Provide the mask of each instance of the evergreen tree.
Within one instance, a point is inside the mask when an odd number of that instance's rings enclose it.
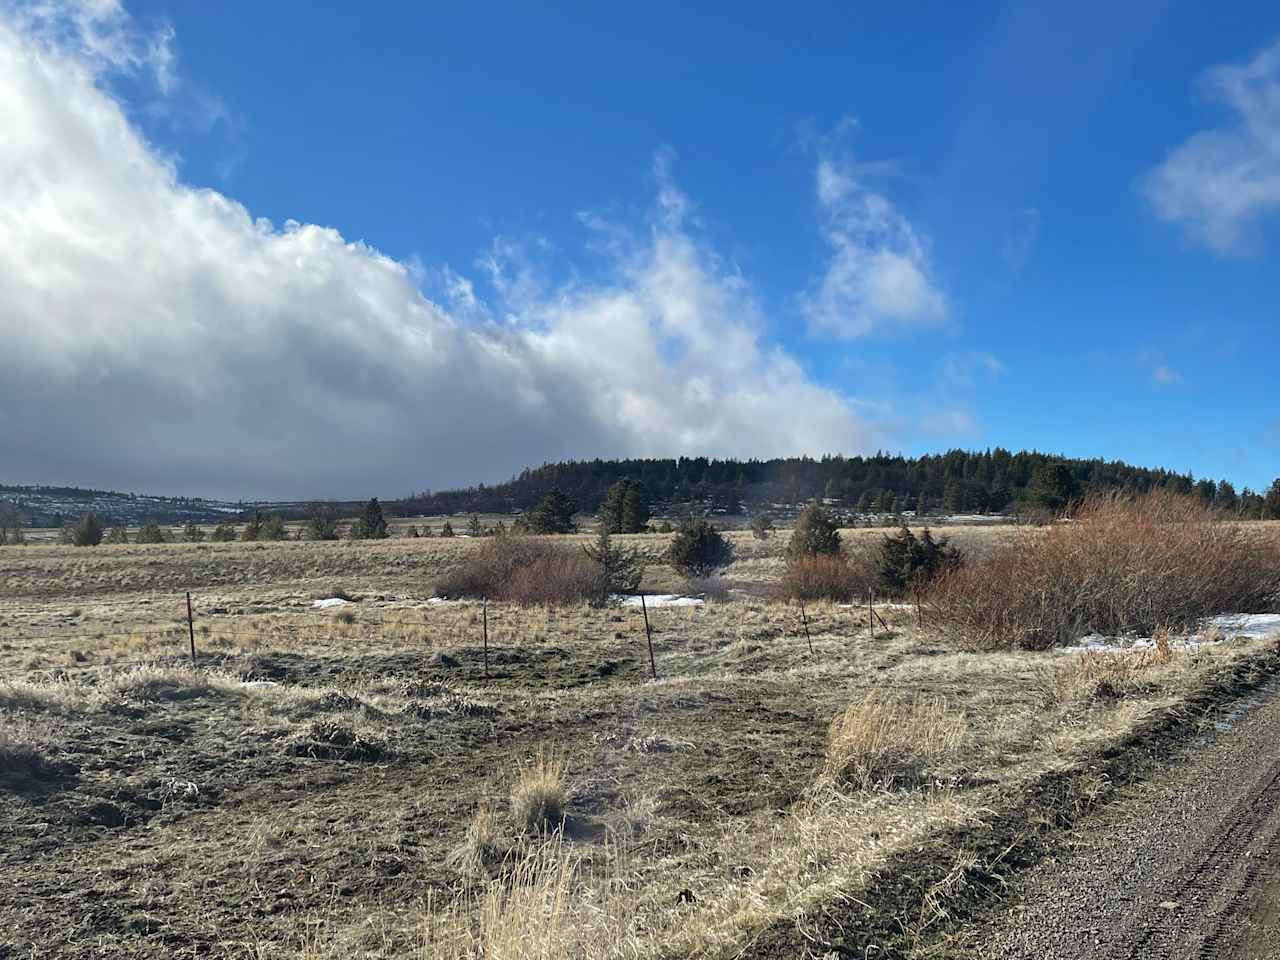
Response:
[[[593,603],[602,604],[613,594],[633,594],[638,589],[644,573],[645,564],[640,552],[612,545],[610,532],[602,526],[594,546],[583,547],[586,555],[600,565],[601,572]]]
[[[1027,501],[1030,505],[1055,512],[1065,509],[1079,495],[1079,487],[1068,466],[1062,462],[1044,463],[1036,468],[1027,489]]]
[[[254,514],[250,520],[241,531],[240,536],[240,540],[244,542],[255,542],[260,539],[263,522],[262,518],[259,512],[255,510]]]
[[[444,538],[451,538],[455,536],[455,533],[450,521],[446,519],[441,529],[440,536]]]
[[[105,544],[114,545],[125,544],[129,543],[126,529],[122,526],[117,525],[109,529],[106,534],[103,541]]]
[[[808,557],[840,554],[841,538],[835,521],[830,512],[815,500],[803,510],[797,519],[787,547],[787,557],[792,560]]]
[[[415,539],[420,537],[418,526],[410,524],[405,533],[405,538]]]
[[[212,534],[210,539],[215,542],[230,542],[236,540],[236,533],[234,525],[227,521],[223,521],[216,526]]]
[[[1224,479],[1217,486],[1214,496],[1213,503],[1215,507],[1226,512],[1236,512],[1240,506],[1239,499],[1233,485],[1228,481]]]
[[[104,535],[103,525],[95,513],[90,512],[83,515],[80,521],[70,534],[71,541],[75,546],[84,547],[95,547],[101,543]]]
[[[752,532],[753,538],[761,540],[769,539],[772,534],[774,527],[774,523],[771,516],[768,512],[761,510],[755,513],[751,518],[750,523],[750,528]]]
[[[475,538],[483,537],[484,533],[483,529],[478,517],[473,514],[470,519],[468,526],[468,535]]]
[[[871,512],[874,507],[874,498],[871,490],[866,490],[861,495],[857,502],[856,511],[863,514]]]
[[[650,516],[650,512],[647,492],[643,484],[627,478],[615,482],[609,489],[599,512],[599,518],[603,528],[612,534],[623,533],[638,533],[646,529]]]
[[[185,541],[191,543],[202,542],[207,538],[204,530],[193,522],[189,522],[184,526],[183,535]]]
[[[358,530],[358,536],[352,534],[355,539],[384,539],[388,537],[387,526],[382,507],[377,498],[373,497],[366,505],[362,515],[353,527],[353,531]]]
[[[1280,478],[1277,478],[1272,484],[1265,495],[1263,504],[1264,510],[1264,515],[1266,519],[1280,519]]]
[[[168,535],[156,520],[149,520],[142,525],[136,537],[136,542],[140,544],[158,544],[168,542]]]
[[[340,539],[336,521],[333,517],[325,515],[318,515],[309,518],[304,527],[308,539],[316,541],[332,541]]]
[[[927,527],[918,539],[904,524],[897,535],[883,537],[876,563],[879,583],[882,589],[890,595],[901,596],[916,584],[929,581],[944,571],[958,566],[964,561],[960,552],[949,544],[945,537],[935,540]]]
[[[528,531],[535,534],[566,534],[576,531],[576,525],[572,519],[578,507],[557,487],[553,487],[543,498],[536,508],[527,515],[526,523]]]
[[[726,567],[732,562],[735,552],[733,546],[715,527],[705,520],[698,519],[685,521],[676,533],[668,548],[667,555],[668,564],[687,579],[701,579],[709,577]]]
[[[288,539],[288,532],[283,520],[278,514],[272,514],[263,521],[259,529],[257,539],[264,541],[283,541]]]

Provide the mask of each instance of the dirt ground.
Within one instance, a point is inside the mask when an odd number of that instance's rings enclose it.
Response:
[[[972,957],[1071,960],[1075,958],[1251,960],[1280,957],[1280,683],[1273,681],[1190,743],[1157,775],[1132,789],[1123,800],[1075,829],[1062,855],[1043,862],[1019,884],[1016,900],[992,921],[966,935]]]
[[[703,957],[823,955],[807,924],[836,904],[868,903],[865,943],[926,944],[946,907],[949,887],[934,885],[909,908],[884,892],[885,870],[939,836],[982,826],[1013,797],[1050,777],[1079,773],[1145,723],[1176,712],[1222,672],[1269,654],[1269,643],[1241,640],[1149,663],[1132,685],[1063,694],[1080,665],[1066,654],[961,654],[911,606],[881,605],[874,637],[864,608],[822,604],[808,608],[809,637],[795,607],[760,595],[782,567],[777,542],[745,543],[725,602],[650,611],[659,681],[652,682],[639,609],[489,607],[488,675],[477,603],[430,603],[430,574],[449,569],[468,541],[369,544],[175,545],[84,551],[45,545],[0,551],[0,877],[0,957],[462,957],[516,914],[538,916],[547,957]],[[903,704],[936,697],[962,731],[962,745],[905,778],[861,785],[832,779],[826,766],[831,718],[870,694]],[[513,818],[512,784],[535,757],[551,752],[567,764],[568,807],[560,833],[531,835]],[[513,864],[536,862],[549,850],[570,866],[564,917],[546,900],[514,911]],[[484,812],[493,812],[495,855],[479,863],[465,854]],[[198,665],[186,662],[185,590],[196,594]],[[759,952],[779,930],[801,950]],[[310,604],[340,590],[353,600],[328,610]],[[657,567],[647,583],[665,585],[673,575]]]

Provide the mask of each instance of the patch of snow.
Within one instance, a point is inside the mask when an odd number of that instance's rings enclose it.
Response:
[[[312,604],[312,608],[323,609],[341,606],[350,605],[351,601],[335,597],[315,600]]]
[[[700,606],[705,602],[702,598],[677,595],[645,595],[644,603],[650,608],[665,607],[677,607]],[[639,607],[643,604],[639,595],[614,595],[610,598],[619,602],[622,606]]]
[[[278,682],[269,680],[253,680],[249,681],[242,681],[242,686],[248,688],[266,688],[279,686]]]
[[[1280,614],[1226,614],[1204,619],[1199,626],[1200,632],[1183,637],[1170,637],[1170,649],[1177,651],[1191,651],[1229,639],[1256,639],[1280,634]],[[1097,634],[1083,636],[1075,645],[1061,648],[1064,653],[1111,652],[1153,649],[1156,640],[1149,637],[1129,638],[1104,636]]]
[[[457,602],[441,597],[430,597],[425,602],[429,605],[436,605]]]

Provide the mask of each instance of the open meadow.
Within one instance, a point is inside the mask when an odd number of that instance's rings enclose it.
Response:
[[[1222,631],[1204,646],[1158,643],[1143,652],[965,651],[925,603],[811,603],[802,610],[778,596],[786,532],[762,541],[734,532],[737,558],[705,603],[651,608],[652,668],[639,606],[525,606],[436,599],[435,585],[482,543],[468,538],[71,547],[40,543],[0,552],[0,957],[349,957],[622,958],[864,956],[912,955],[941,944],[971,898],[989,897],[1047,833],[1107,798],[1132,768],[1161,755],[1168,731],[1214,722],[1218,700],[1261,679],[1276,663],[1276,639]],[[668,537],[650,534],[616,538],[648,556],[646,591],[680,592],[681,579],[660,561]],[[947,530],[970,557],[982,557],[1016,534],[1008,527]],[[190,662],[186,593],[193,595],[196,664]],[[848,530],[845,544],[875,543],[883,531]]]

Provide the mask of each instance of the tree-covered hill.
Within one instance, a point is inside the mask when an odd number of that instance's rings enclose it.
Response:
[[[1246,488],[1238,492],[1229,481],[1197,480],[1189,475],[1097,459],[1076,459],[1033,451],[1015,453],[999,448],[978,451],[956,450],[913,458],[881,453],[870,456],[746,460],[690,458],[569,461],[527,469],[507,483],[415,495],[394,505],[402,513],[514,512],[531,508],[553,487],[565,491],[583,511],[596,512],[611,485],[622,479],[642,481],[654,506],[671,513],[702,509],[732,513],[768,505],[792,506],[820,496],[857,512],[940,512],[949,514],[1003,512],[1022,504],[1034,503],[1052,507],[1063,500],[1096,490],[1141,490],[1164,487],[1194,494],[1228,509],[1242,509],[1250,516],[1280,515],[1280,480],[1265,497]]]

